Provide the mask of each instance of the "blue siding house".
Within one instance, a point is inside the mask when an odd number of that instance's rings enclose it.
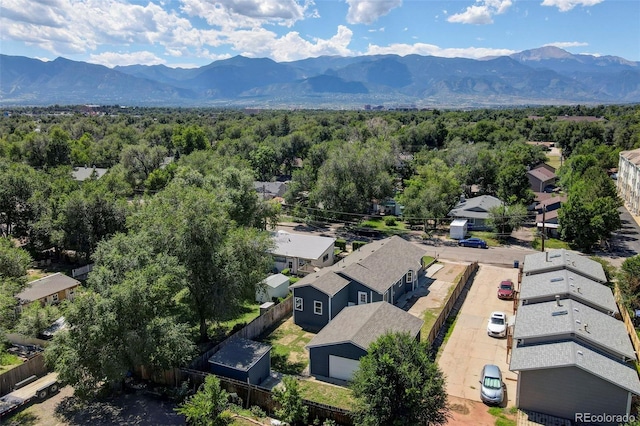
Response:
[[[425,254],[425,250],[397,236],[367,244],[334,265],[309,274],[290,287],[293,293],[294,303],[293,317],[294,323],[307,330],[316,332],[322,329],[347,306],[366,304],[381,301],[396,304],[402,295],[417,288],[419,275],[423,273],[422,259]]]
[[[209,359],[210,371],[214,374],[238,380],[247,383],[258,385],[270,376],[270,354],[271,346],[261,343],[241,338],[232,339]]]

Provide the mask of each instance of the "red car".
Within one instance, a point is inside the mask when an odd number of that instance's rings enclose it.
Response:
[[[514,287],[514,283],[510,280],[505,280],[500,283],[500,285],[498,289],[497,295],[499,299],[513,299],[515,290]]]

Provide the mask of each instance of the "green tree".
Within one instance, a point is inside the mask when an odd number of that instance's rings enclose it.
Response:
[[[522,227],[527,218],[527,210],[525,206],[520,204],[508,205],[503,204],[502,206],[496,206],[489,209],[489,224],[497,235],[499,239],[504,240],[508,239],[513,231]]]
[[[163,162],[164,158],[167,154],[167,150],[162,146],[155,146],[151,147],[146,145],[130,145],[124,148],[120,158],[120,162],[124,167],[127,173],[127,180],[134,188],[142,185],[150,175],[154,171],[160,167]]]
[[[46,150],[46,165],[52,167],[70,164],[71,144],[71,140],[68,133],[58,126],[53,126],[49,131],[49,138]]]
[[[174,146],[178,149],[180,155],[187,155],[197,150],[203,150],[207,148],[208,144],[208,140],[205,131],[199,126],[195,125],[191,125],[185,128],[181,128],[181,127],[174,129],[174,133],[172,141]]]
[[[640,309],[640,254],[626,259],[622,264],[618,274],[618,284],[625,304],[628,308],[635,309]]]
[[[249,153],[249,160],[257,176],[259,181],[270,181],[278,171],[280,164],[279,160],[273,147],[265,144],[261,144],[254,150]]]
[[[276,416],[283,421],[293,425],[298,424],[306,424],[308,413],[308,407],[304,405],[300,391],[298,382],[296,378],[291,376],[285,376],[283,379],[283,387],[274,388],[272,395],[273,399],[279,404],[280,408],[275,410]]]
[[[38,201],[36,196],[38,188],[44,187],[40,174],[30,167],[22,164],[9,164],[0,162],[0,236],[9,236],[20,237],[28,235],[30,221],[35,220]]]
[[[228,394],[225,390],[221,388],[219,379],[213,375],[207,375],[203,384],[199,389],[197,393],[190,397],[174,411],[186,417],[188,424],[196,426],[225,426],[229,424],[233,421],[231,413],[227,411],[228,401]]]
[[[32,261],[31,256],[24,250],[15,246],[12,240],[8,238],[4,238],[0,237],[0,277],[9,278],[24,278],[27,274],[27,269]]]
[[[49,305],[42,306],[39,302],[35,302],[23,307],[17,323],[15,327],[15,331],[23,335],[31,337],[36,337],[56,320],[61,316],[61,311],[57,306]]]
[[[497,177],[497,194],[500,199],[508,204],[518,203],[528,205],[534,200],[534,194],[530,188],[530,184],[526,174],[527,171],[525,166],[521,164],[513,164],[502,167],[499,171]]]
[[[461,192],[460,184],[452,170],[441,159],[432,159],[429,163],[418,167],[417,174],[405,182],[405,190],[400,197],[400,203],[405,206],[404,217],[411,218],[421,218],[425,222],[430,221],[435,229],[439,218],[444,218],[459,199]]]
[[[360,367],[355,373],[351,387],[356,398],[356,406],[354,412],[356,425],[440,425],[446,423],[448,416],[447,395],[445,389],[445,378],[435,362],[430,359],[428,345],[420,342],[407,334],[386,334],[370,345],[368,352],[360,361]]]

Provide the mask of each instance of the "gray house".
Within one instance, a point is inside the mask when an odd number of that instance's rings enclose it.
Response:
[[[523,275],[532,275],[554,271],[567,270],[583,276],[599,283],[606,283],[607,281],[604,271],[601,264],[577,253],[563,249],[555,249],[526,256],[523,268]]]
[[[498,206],[502,206],[503,202],[498,198],[488,195],[485,195],[467,199],[463,199],[447,214],[454,219],[466,219],[468,228],[469,230],[476,229],[488,229],[488,224],[487,222],[490,216],[490,209]]]
[[[640,382],[636,371],[632,364],[622,362],[593,349],[587,345],[572,341],[560,341],[555,343],[518,347],[512,351],[510,370],[519,372],[518,377],[516,405],[522,410],[529,410],[575,421],[575,413],[606,413],[612,415],[624,415],[630,412],[632,395],[640,395]],[[618,422],[603,422],[598,424],[618,424]]]
[[[307,346],[310,356],[310,373],[320,379],[328,379],[350,380],[355,372],[359,367],[359,359],[366,354],[370,344],[386,333],[407,333],[416,339],[420,339],[420,331],[423,324],[422,320],[388,303],[381,302],[363,305],[351,306],[344,309],[325,327],[315,336]]]
[[[606,280],[602,266],[597,262],[565,250],[555,250],[548,252],[525,256],[524,271],[513,333],[513,344],[509,370],[518,372],[516,404],[520,409],[541,413],[576,421],[575,413],[605,413],[613,416],[630,414],[632,395],[640,395],[640,382],[634,363],[637,357],[624,324],[615,317],[619,312],[610,289],[603,284]],[[618,424],[613,417],[611,422],[605,420],[596,424]]]
[[[423,273],[422,257],[426,254],[423,249],[397,236],[369,243],[334,265],[308,275],[289,288],[293,291],[294,305],[293,315],[294,323],[307,330],[317,332],[330,322],[344,307],[382,301],[396,304],[402,295],[417,288],[419,274]]]
[[[279,197],[283,197],[287,190],[287,184],[283,182],[270,182],[254,181],[254,187],[259,197],[263,200],[270,200]]]
[[[227,377],[247,383],[258,385],[270,376],[270,354],[271,346],[261,343],[241,338],[237,338],[230,341],[211,357],[208,361],[210,365],[210,371],[215,374],[220,376]]]
[[[518,297],[523,305],[545,302],[555,301],[557,295],[561,299],[571,299],[609,315],[619,312],[612,293],[608,287],[568,270],[559,270],[532,275],[522,276],[521,289]]]
[[[279,231],[273,234],[274,248],[270,251],[273,256],[276,270],[280,272],[285,269],[289,269],[290,273],[294,275],[304,275],[315,271],[321,268],[333,265],[335,260],[334,258],[335,238],[291,233],[284,231]]]

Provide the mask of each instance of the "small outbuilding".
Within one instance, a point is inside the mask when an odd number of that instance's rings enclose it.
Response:
[[[283,298],[288,295],[290,282],[288,276],[279,273],[270,276],[257,286],[256,291],[256,301],[260,303],[271,302],[273,298]]]
[[[450,227],[450,239],[460,240],[465,238],[467,234],[468,230],[467,222],[469,222],[465,219],[456,219],[451,222]]]
[[[211,357],[208,361],[210,365],[210,371],[217,375],[230,378],[254,385],[258,385],[270,376],[270,354],[271,346],[266,344],[261,343],[241,338],[237,338],[230,341]]]

